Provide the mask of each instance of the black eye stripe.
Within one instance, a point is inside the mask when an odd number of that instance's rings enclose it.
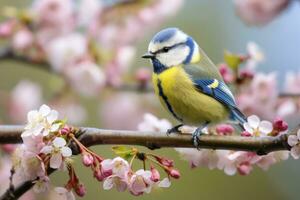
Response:
[[[181,42],[183,43],[179,43],[171,46],[163,47],[163,48],[158,50],[154,52],[149,52],[151,53],[155,55],[155,54],[162,53],[166,52],[166,48],[169,50],[178,46],[186,44],[185,42]]]

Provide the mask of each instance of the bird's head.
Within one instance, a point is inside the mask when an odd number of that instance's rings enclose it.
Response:
[[[154,70],[158,70],[162,71],[167,68],[178,65],[183,64],[193,63],[198,61],[200,57],[197,43],[189,36],[177,28],[166,28],[155,35],[151,41],[148,48],[148,52],[142,56],[142,58],[151,59],[154,66]]]

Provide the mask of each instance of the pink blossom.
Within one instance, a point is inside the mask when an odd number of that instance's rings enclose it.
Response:
[[[290,152],[291,152],[292,157],[295,159],[299,159],[300,155],[300,130],[298,130],[297,133],[297,135],[289,135],[288,138],[288,143],[291,148]]]
[[[10,37],[12,35],[14,26],[15,25],[15,21],[13,20],[10,20],[0,23],[0,37],[3,38]]]
[[[231,69],[224,63],[222,64],[220,64],[219,67],[219,71],[223,78],[226,83],[232,83],[234,79],[234,75]]]
[[[263,25],[268,23],[275,17],[283,11],[288,5],[290,1],[288,0],[279,0],[275,1],[271,0],[263,0],[265,1],[257,0],[235,0],[237,14],[247,23],[251,25]]]
[[[273,121],[273,126],[275,131],[276,130],[279,132],[283,132],[287,130],[288,129],[288,125],[287,122],[286,122],[282,119],[278,117]]]
[[[37,84],[26,80],[22,80],[24,81],[19,82],[14,88],[11,93],[11,97],[9,103],[9,114],[11,118],[14,122],[23,123],[25,122],[27,113],[40,105],[42,100],[42,94],[40,86]]]
[[[151,171],[150,169],[151,173],[151,180],[154,182],[158,182],[160,180],[160,176],[159,171],[155,168],[151,166]]]
[[[247,60],[246,65],[246,69],[252,71],[256,68],[257,64],[263,61],[264,61],[265,57],[263,52],[259,46],[254,42],[248,42],[247,46],[247,50],[249,58]]]
[[[113,188],[114,187],[118,190],[116,191],[122,192],[126,190],[128,186],[128,184],[127,180],[122,177],[120,177],[116,175],[112,175],[108,177],[104,180],[103,185],[103,189],[105,190],[109,190]]]
[[[34,40],[32,32],[28,31],[30,30],[23,29],[15,33],[12,40],[12,44],[13,48],[17,51],[24,51],[29,49],[33,44],[33,40]]]
[[[50,154],[51,158],[50,159],[50,167],[54,169],[57,169],[62,167],[63,165],[63,160],[66,158],[70,157],[72,154],[72,150],[68,147],[66,146],[66,142],[64,138],[60,137],[56,137],[53,141],[51,145],[45,146],[42,148],[40,152],[46,155]]]
[[[75,189],[76,194],[80,197],[81,197],[85,196],[86,192],[86,190],[83,184],[81,184],[81,183],[77,185]]]
[[[104,74],[98,65],[92,62],[87,60],[88,61],[83,61],[74,65],[75,66],[69,67],[68,68],[66,72],[65,72],[67,77],[73,86],[77,91],[83,95],[88,96],[97,96],[102,88],[104,87],[105,83],[105,76]]]
[[[255,163],[256,165],[264,170],[268,170],[270,166],[274,164],[283,160],[287,160],[289,157],[289,151],[275,151],[277,152],[272,152],[266,155],[262,156],[260,156],[260,159]]]
[[[94,159],[92,155],[90,154],[84,154],[82,157],[82,162],[85,166],[89,167],[90,166],[94,163]]]
[[[164,119],[158,119],[157,117],[150,113],[145,113],[144,116],[143,122],[141,122],[138,126],[138,130],[143,131],[156,131],[165,132],[172,127],[171,123],[168,120]]]
[[[77,15],[78,13],[77,19],[79,26],[87,26],[99,15],[101,11],[103,6],[101,1],[95,0],[81,0],[80,2],[79,0],[78,10]]]
[[[137,171],[131,176],[129,183],[129,189],[132,194],[136,196],[143,194],[144,192],[149,193],[151,192],[151,189],[154,183],[151,179],[151,173],[150,171],[146,171],[142,169],[141,169]]]
[[[255,153],[251,152],[235,151],[237,152],[224,151],[224,153],[220,158],[218,163],[218,167],[219,169],[223,169],[226,174],[229,175],[233,175],[237,172],[238,172],[242,175],[248,175],[251,171],[253,168],[253,164],[255,164],[260,158]]]
[[[286,73],[285,80],[284,88],[285,92],[293,94],[299,94],[300,92],[300,88],[298,87],[300,83],[300,71],[296,72],[290,72]]]
[[[73,20],[74,15],[73,4],[71,0],[66,0],[62,1],[58,0],[36,0],[33,4],[32,11],[34,12],[36,16],[36,20],[39,26],[48,27],[49,27],[60,30],[68,30],[72,29],[73,25]]]
[[[206,167],[210,169],[211,170],[217,168],[219,160],[220,155],[222,151],[211,150],[205,149],[200,149],[200,150],[189,148],[176,148],[175,150],[179,152],[182,158],[189,161],[190,165],[192,168],[197,167]]]
[[[46,51],[47,57],[53,69],[57,72],[64,72],[66,67],[70,65],[74,65],[74,62],[84,57],[87,53],[87,41],[85,37],[81,34],[77,33],[74,33],[66,35],[59,37],[54,38],[48,45],[47,43]]]
[[[283,100],[283,102],[278,102],[279,104],[277,108],[276,113],[278,116],[285,117],[295,113],[296,111],[297,113],[297,105],[295,101],[291,99],[285,99],[287,100]]]
[[[219,124],[218,126],[217,124],[216,131],[219,135],[232,135],[233,131],[234,131],[234,129],[231,125],[227,124]]]

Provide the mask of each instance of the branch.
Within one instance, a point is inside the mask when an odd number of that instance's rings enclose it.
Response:
[[[81,127],[79,130],[81,134],[78,139],[81,143],[87,147],[98,145],[106,145],[110,144],[119,145],[138,145],[147,147],[150,149],[155,149],[165,147],[175,147],[194,148],[191,134],[174,134],[168,135],[162,132],[149,132],[133,131],[111,130],[106,130],[102,129]],[[253,137],[231,136],[207,135],[200,136],[200,144],[201,148],[214,149],[221,149],[245,151],[250,151],[255,152],[259,155],[263,155],[273,151],[286,150],[290,150],[287,140],[288,134],[284,134],[276,137]],[[21,143],[22,141],[21,136],[24,126],[6,125],[0,125],[0,144],[14,143]],[[8,190],[0,199],[1,200],[8,199],[13,200],[18,198],[27,191],[34,185],[33,181],[27,181],[14,188],[13,194]],[[74,154],[80,153],[75,145],[71,145]],[[296,129],[288,133],[290,134],[296,134]],[[47,173],[51,173],[55,170],[52,170]]]

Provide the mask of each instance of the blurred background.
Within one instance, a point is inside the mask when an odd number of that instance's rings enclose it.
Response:
[[[224,49],[237,53],[246,53],[246,46],[249,41],[259,44],[265,55],[264,61],[257,67],[256,71],[277,73],[277,86],[281,90],[284,86],[284,79],[287,72],[297,73],[300,65],[299,47],[300,43],[300,4],[292,0],[283,11],[266,24],[255,26],[251,26],[243,21],[236,13],[235,3],[231,1],[202,0],[174,1],[164,1],[164,7],[160,12],[167,12],[159,18],[152,17],[156,11],[148,10],[147,22],[134,25],[130,28],[135,31],[135,38],[127,39],[135,41],[122,41],[114,38],[115,43],[125,43],[122,47],[108,46],[103,45],[101,51],[102,60],[109,60],[100,64],[106,77],[110,77],[105,84],[109,86],[98,90],[98,88],[91,94],[83,90],[76,91],[80,86],[73,83],[83,80],[75,79],[76,75],[69,77],[70,72],[61,71],[60,66],[54,67],[55,73],[49,73],[40,58],[36,59],[36,55],[29,58],[38,64],[10,59],[0,60],[0,123],[7,124],[23,124],[25,120],[24,116],[27,111],[23,109],[22,104],[26,104],[29,109],[33,105],[39,105],[43,103],[49,103],[59,110],[64,110],[64,116],[68,117],[72,124],[111,129],[129,129],[136,130],[138,125],[143,119],[144,113],[149,112],[161,118],[166,118],[173,122],[170,116],[162,110],[158,100],[152,93],[133,91],[121,91],[122,82],[130,83],[141,82],[149,77],[150,64],[139,57],[147,50],[149,41],[156,32],[165,27],[178,27],[193,37],[216,64],[223,62]],[[224,199],[255,199],[299,199],[298,183],[300,179],[299,162],[291,160],[274,165],[267,172],[257,168],[249,176],[229,176],[218,170],[209,170],[205,168],[199,168],[191,170],[187,162],[180,159],[178,153],[172,149],[165,149],[157,151],[175,160],[176,166],[181,171],[182,177],[177,181],[172,181],[172,185],[169,189],[158,190],[136,198],[128,193],[121,193],[114,191],[104,191],[101,184],[92,178],[91,172],[82,166],[80,160],[75,159],[75,165],[79,176],[87,189],[87,195],[81,199],[87,200],[100,199],[130,199],[134,198],[145,199],[209,199],[213,200]],[[13,6],[21,9],[30,7],[32,1],[1,0],[0,7]],[[92,147],[101,155],[109,157],[113,156],[109,146]],[[107,14],[105,21],[89,29],[96,29],[116,20],[115,13]],[[115,33],[110,28],[106,34],[115,34],[114,37],[119,38],[130,37],[131,32],[121,31]],[[119,60],[113,60],[110,56],[104,57],[110,53],[116,57],[119,50],[121,54],[125,53],[128,57],[132,56],[132,61],[126,61],[126,57]],[[66,178],[59,173],[55,173],[53,181],[56,185],[63,185]],[[126,62],[126,66],[122,66],[120,70],[110,66],[117,62]],[[5,38],[1,42],[1,47],[6,47],[8,43]],[[23,56],[29,56],[21,50],[17,54]],[[113,4],[117,1],[104,1],[104,4]],[[107,40],[103,33],[98,40]],[[4,22],[7,18],[3,15],[0,20]],[[41,196],[38,199],[47,199],[51,197]],[[89,44],[89,49],[98,49]],[[120,73],[119,77],[114,77],[114,73]],[[168,6],[175,11],[167,11]],[[24,97],[24,102],[16,102]],[[70,83],[72,87],[68,87],[65,82]],[[109,53],[102,52],[110,48]],[[131,9],[142,9],[137,6]],[[79,32],[85,27],[79,27]],[[101,80],[95,80],[101,85]],[[73,105],[69,107],[65,105]]]

